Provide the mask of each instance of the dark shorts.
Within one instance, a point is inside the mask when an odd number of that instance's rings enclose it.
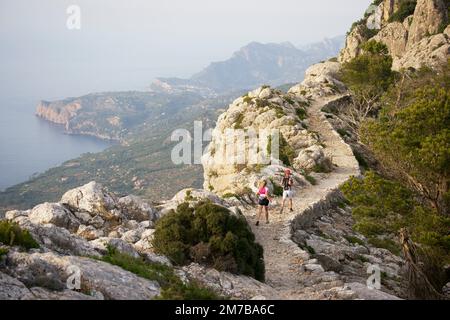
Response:
[[[261,198],[263,199],[259,199],[259,205],[262,206],[268,207],[269,205],[269,200],[266,198]]]

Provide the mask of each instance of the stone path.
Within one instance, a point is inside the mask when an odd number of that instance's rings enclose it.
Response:
[[[304,288],[308,286],[305,282],[311,281],[311,277],[307,277],[301,265],[309,259],[309,255],[299,248],[295,243],[290,240],[290,225],[292,220],[310,206],[324,199],[326,195],[337,188],[351,176],[356,176],[360,174],[358,162],[355,158],[351,149],[333,129],[321,111],[322,107],[331,101],[340,98],[340,96],[334,96],[315,102],[308,108],[309,118],[309,130],[317,132],[325,145],[325,154],[332,158],[333,162],[337,167],[332,173],[326,174],[317,181],[317,185],[301,188],[295,188],[294,210],[293,214],[286,209],[284,215],[279,215],[279,206],[271,207],[269,226],[263,220],[260,227],[255,227],[256,217],[256,208],[244,212],[257,240],[264,248],[264,256],[266,267],[266,283],[278,291],[281,299],[296,299],[315,298],[310,292],[307,296]],[[327,289],[341,285],[332,278],[328,284],[324,283],[323,277],[317,285],[322,285],[323,289]]]

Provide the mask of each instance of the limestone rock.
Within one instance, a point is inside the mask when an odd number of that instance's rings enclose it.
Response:
[[[263,178],[267,180],[274,177],[261,175],[261,171],[270,166],[286,166],[274,155],[273,160],[268,153],[270,130],[276,130],[297,155],[302,148],[306,148],[318,142],[317,137],[306,129],[305,121],[298,115],[301,108],[305,114],[305,107],[310,103],[306,98],[292,94],[284,94],[277,90],[266,87],[261,87],[237,99],[230,105],[226,112],[221,115],[212,134],[212,139],[207,152],[202,158],[202,162],[204,169],[204,188],[220,195],[228,194],[248,194],[250,190],[256,188],[259,180]],[[240,138],[242,141],[233,146],[230,142]],[[256,140],[252,143],[247,135],[253,134]],[[266,142],[260,136],[267,137]]]
[[[320,99],[327,96],[336,94],[340,92],[344,92],[346,89],[344,84],[336,79],[341,69],[341,64],[337,62],[328,61],[316,64],[306,69],[305,78],[303,82],[293,87],[288,92],[295,95],[299,98],[302,97],[311,100]]]
[[[364,36],[364,32],[363,30],[365,26],[358,25],[354,28],[346,38],[346,43],[344,49],[340,53],[339,58],[339,62],[343,63],[348,61],[354,58],[360,54],[361,50],[360,46],[368,39]]]
[[[450,53],[450,36],[444,33],[428,37],[423,39],[417,43],[413,44],[405,54],[400,58],[394,59],[393,64],[393,70],[400,71],[398,70],[411,68],[418,69],[425,66],[437,69],[446,64]]]
[[[149,204],[145,202],[140,198],[136,196],[127,196],[119,199],[118,201],[118,205],[127,219],[131,220],[135,220],[139,222],[146,221],[152,221],[157,218],[153,209]]]
[[[310,147],[302,150],[298,156],[294,161],[294,168],[298,170],[304,169],[305,170],[311,170],[317,165],[324,163],[325,159],[325,155],[322,147],[318,145],[314,145]]]
[[[197,281],[223,295],[229,296],[236,299],[244,300],[251,299],[255,297],[259,297],[259,299],[270,299],[277,300],[281,298],[274,289],[267,285],[249,277],[236,275],[224,272],[220,272],[214,269],[210,269],[196,264],[192,264],[184,267],[180,270],[184,273],[186,278]]]
[[[408,31],[402,23],[398,22],[394,22],[387,25],[372,39],[376,41],[384,43],[388,47],[390,55],[394,58],[398,58],[403,56],[405,52],[408,39]]]
[[[45,203],[37,206],[33,208],[29,214],[29,218],[32,223],[39,224],[52,224],[70,230],[76,230],[80,223],[72,213],[66,208],[62,205],[58,203]]]
[[[379,290],[373,289],[369,289],[366,285],[359,283],[349,283],[345,285],[351,290],[356,293],[356,294],[359,299],[368,300],[401,300],[401,299],[395,296]]]
[[[409,33],[407,48],[410,49],[417,43],[426,37],[437,34],[440,27],[448,21],[447,12],[446,6],[442,0],[418,0],[417,3]]]
[[[26,300],[67,300],[65,301],[74,300],[103,300],[101,295],[88,295],[71,290],[55,291],[51,291],[41,287],[35,287],[30,289],[32,295]]]
[[[80,237],[70,233],[67,229],[58,227],[52,224],[34,224],[26,217],[20,216],[11,221],[17,222],[23,229],[28,230],[36,241],[45,249],[57,252],[56,253],[83,256],[99,256],[99,252],[84,239]]]
[[[110,218],[114,215],[109,211],[116,207],[116,201],[111,195],[104,191],[102,185],[93,181],[83,186],[69,191],[64,194],[61,199],[61,203],[69,205],[71,207],[76,208],[80,211],[85,211],[89,213],[94,214],[101,213],[103,217]]]
[[[376,7],[367,19],[366,26],[370,29],[381,29],[382,26],[384,21],[383,22],[384,4],[382,3]]]
[[[160,294],[160,287],[158,283],[141,278],[116,266],[111,265],[107,263],[86,258],[70,256],[59,256],[52,253],[37,253],[31,254],[15,252],[9,254],[7,262],[7,271],[16,278],[24,279],[30,283],[36,284],[37,275],[41,276],[40,285],[36,286],[48,289],[48,283],[56,282],[65,285],[69,276],[74,273],[70,270],[75,267],[79,268],[81,276],[81,286],[85,292],[95,293],[100,292],[105,299],[120,300],[134,300],[151,299]],[[42,270],[51,270],[50,274],[46,273],[42,273]]]
[[[137,242],[141,239],[142,230],[131,230],[124,233],[121,238],[122,240],[128,243],[133,244]]]
[[[101,230],[96,229],[93,227],[92,226],[80,225],[78,229],[76,234],[81,237],[89,241],[97,239],[104,236],[104,232]]]
[[[383,12],[383,22],[386,23],[388,22],[391,17],[399,8],[400,0],[384,0],[382,4]]]
[[[104,237],[91,241],[90,243],[93,247],[101,251],[106,252],[107,252],[108,248],[108,247],[112,247],[120,252],[137,258],[137,257],[141,256],[139,254],[132,245],[128,243],[121,239]]]
[[[19,300],[26,299],[31,297],[31,293],[27,287],[23,283],[12,277],[0,271],[0,300]]]

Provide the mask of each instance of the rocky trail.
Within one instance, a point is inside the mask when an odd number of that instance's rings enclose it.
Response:
[[[264,256],[266,267],[266,283],[278,291],[281,299],[305,299],[305,289],[306,285],[305,281],[310,281],[311,277],[304,271],[303,265],[308,262],[308,255],[291,240],[291,222],[296,216],[300,215],[309,207],[322,200],[331,192],[336,189],[350,177],[360,175],[358,162],[355,158],[351,149],[333,129],[321,111],[326,104],[342,97],[337,95],[323,100],[315,101],[309,108],[309,129],[318,133],[325,147],[325,154],[331,158],[336,167],[330,174],[323,174],[322,178],[317,180],[317,184],[308,186],[304,188],[295,188],[294,210],[291,214],[287,209],[283,214],[279,214],[280,206],[270,206],[270,224],[261,223],[259,227],[255,227],[256,217],[256,208],[244,212],[255,234],[257,241],[264,247]],[[330,277],[329,282],[323,281],[328,279],[321,278],[321,291],[339,285],[334,278]],[[314,298],[309,291],[308,298]]]

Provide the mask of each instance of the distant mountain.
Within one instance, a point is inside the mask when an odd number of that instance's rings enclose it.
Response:
[[[329,39],[325,39],[321,42],[311,44],[298,48],[289,42],[264,44],[255,42],[250,43],[233,54],[231,58],[225,61],[212,63],[202,71],[194,75],[190,79],[170,78],[158,78],[151,86],[152,90],[173,93],[183,91],[193,91],[206,96],[225,93],[230,91],[253,88],[265,84],[277,86],[287,83],[296,83],[302,81],[307,67],[317,62],[336,56],[342,48],[345,40],[344,35]]]

